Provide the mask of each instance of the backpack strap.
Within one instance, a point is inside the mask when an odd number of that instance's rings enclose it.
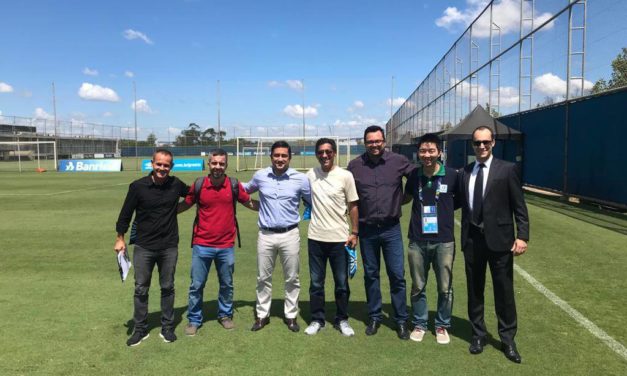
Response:
[[[199,206],[200,192],[203,184],[206,177],[202,176],[204,177],[199,177],[195,180],[194,185],[194,200],[196,207],[196,215],[193,223],[192,234],[191,244],[190,247],[193,247],[193,242],[195,234],[195,230],[199,220]]]
[[[233,205],[233,210],[234,218],[236,229],[238,244],[238,248],[241,248],[241,242],[240,231],[236,214],[237,201],[239,194],[239,183],[238,179],[233,177],[229,177],[230,184],[231,188]]]

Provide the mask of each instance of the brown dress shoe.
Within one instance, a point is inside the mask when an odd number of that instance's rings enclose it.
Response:
[[[264,317],[266,318],[255,318],[255,321],[251,329],[251,331],[258,331],[262,329],[267,325],[268,325],[270,321],[269,317]]]
[[[297,319],[295,318],[291,319],[287,318],[283,320],[285,321],[284,322],[287,326],[290,331],[294,332],[298,332],[300,329],[300,327],[297,322]]]
[[[233,322],[231,318],[229,317],[223,317],[218,320],[224,329],[231,330],[235,327]]]

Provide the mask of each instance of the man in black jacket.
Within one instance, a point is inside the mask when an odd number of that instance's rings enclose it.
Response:
[[[179,238],[177,216],[177,209],[179,198],[187,194],[189,187],[176,177],[168,176],[173,165],[173,157],[170,151],[159,148],[154,154],[152,160],[153,173],[131,183],[116,225],[117,236],[114,247],[115,252],[127,252],[127,246],[123,236],[127,231],[134,212],[137,225],[137,237],[134,248],[133,259],[135,270],[134,314],[134,332],[127,342],[127,346],[136,346],[149,336],[147,327],[148,293],[155,264],[158,266],[161,291],[162,327],[160,335],[165,342],[172,342],[177,339],[174,333],[174,277],[178,254],[178,244]]]
[[[513,286],[513,257],[523,254],[526,250],[529,237],[529,220],[519,175],[515,164],[494,158],[491,153],[495,143],[493,131],[489,127],[480,126],[473,133],[472,141],[477,160],[462,169],[459,189],[462,202],[462,250],[464,254],[468,294],[468,312],[472,330],[472,337],[469,351],[473,354],[481,353],[486,342],[487,332],[484,320],[484,294],[486,266],[489,265],[493,283],[499,335],[502,343],[501,349],[509,360],[520,364],[521,360],[514,341],[517,329],[517,318]],[[514,229],[514,221],[516,225],[516,233]]]

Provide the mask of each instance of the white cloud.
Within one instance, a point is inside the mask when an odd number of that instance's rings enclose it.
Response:
[[[123,34],[126,39],[130,40],[139,39],[150,45],[154,44],[154,42],[145,34],[139,31],[137,31],[130,29],[126,29]]]
[[[129,78],[133,78],[134,77],[134,73],[131,71],[126,71],[125,70],[124,75]]]
[[[555,75],[551,73],[546,73],[540,76],[539,76],[534,79],[534,89],[535,89],[547,95],[552,96],[561,96],[565,95],[566,91],[566,81]]]
[[[358,100],[354,101],[352,106],[351,106],[346,110],[349,112],[354,112],[360,109],[362,109],[364,108],[364,104],[361,100]]]
[[[342,129],[343,128],[357,129],[361,130],[366,127],[373,124],[378,124],[383,123],[377,119],[369,117],[358,115],[354,115],[348,120],[336,119],[333,124],[334,127]]]
[[[84,74],[90,76],[98,76],[99,73],[98,70],[94,69],[90,69],[89,67],[85,67],[82,72]]]
[[[42,108],[38,107],[39,108],[36,108],[34,112],[34,116],[36,119],[53,120],[54,118],[53,116],[49,114]]]
[[[296,90],[302,90],[303,88],[303,82],[299,80],[287,80],[286,83],[289,88]]]
[[[391,103],[391,99],[387,99],[386,103],[389,107],[392,102],[393,107],[398,107],[402,105],[406,100],[406,99],[401,97],[397,97],[396,99],[395,97]]]
[[[79,89],[78,93],[79,97],[86,100],[101,101],[118,102],[119,98],[116,92],[112,89],[89,83],[84,82]]]
[[[492,95],[491,101],[495,106],[498,99],[500,106],[511,106],[519,103],[518,89],[510,86],[501,86],[499,89],[498,98],[495,91]],[[484,85],[478,85],[472,88],[472,95],[473,101],[483,106],[485,106],[490,100],[488,87]],[[470,86],[467,80],[460,83],[459,81],[451,77],[450,82],[451,86],[457,84],[462,97],[464,98],[468,98],[470,94]]]
[[[287,105],[283,110],[284,113],[289,116],[295,118],[302,118],[303,114],[303,107],[297,104],[295,105]],[[318,116],[318,111],[316,107],[307,106],[304,111],[305,113],[305,117],[314,118]]]
[[[461,10],[456,7],[447,7],[440,18],[436,19],[435,24],[450,31],[457,31],[461,28],[466,28],[480,13],[485,8],[489,2],[488,0],[466,0],[467,7]],[[493,21],[500,29],[502,34],[513,33],[518,33],[520,26],[520,0],[503,0],[493,4]],[[490,36],[490,18],[484,15],[473,25],[472,36],[478,38],[485,38]],[[546,12],[535,16],[533,23],[535,27],[539,26],[553,16],[551,13]],[[524,14],[531,14],[530,4],[527,2],[523,2]],[[554,26],[554,22],[550,22],[542,30],[550,29]]]
[[[151,108],[148,104],[147,100],[143,99],[140,99],[136,101],[137,102],[131,104],[131,109],[135,110],[135,109],[139,112],[148,113],[152,113],[152,109]]]
[[[32,92],[28,90],[23,90],[25,91],[22,91],[21,96],[22,94],[22,97],[26,98],[30,98],[34,95],[33,94]]]
[[[107,111],[108,112],[105,112],[101,115],[104,117],[111,117],[115,115],[111,112]]]
[[[303,82],[299,80],[288,80],[281,82],[282,81],[272,80],[268,82],[268,87],[274,88],[278,88],[285,87],[298,91],[304,90],[303,89]]]
[[[6,83],[2,82],[0,82],[0,93],[10,93],[14,91],[13,87],[10,85]]]
[[[540,76],[539,76],[534,79],[534,88],[540,92],[549,96],[563,98],[566,94],[566,81],[558,76],[551,73],[546,73]],[[581,92],[581,87],[582,85],[580,80],[571,80],[571,94],[577,93]],[[593,85],[591,81],[584,80],[583,86],[584,94],[588,92],[592,89]]]

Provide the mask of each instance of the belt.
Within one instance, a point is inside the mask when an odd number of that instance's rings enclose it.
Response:
[[[370,226],[380,228],[390,227],[395,225],[399,223],[399,219],[393,219],[389,220],[380,221],[372,222],[366,222],[365,224],[366,226]]]
[[[262,230],[268,231],[276,233],[285,233],[299,226],[297,225],[299,224],[294,224],[287,227],[271,227],[273,228],[267,227],[261,227]]]

